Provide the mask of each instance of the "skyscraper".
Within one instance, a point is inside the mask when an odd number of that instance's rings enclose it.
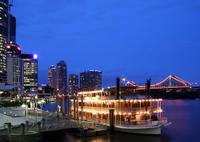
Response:
[[[6,71],[6,45],[8,37],[8,14],[9,16],[8,11],[8,0],[0,0],[0,84],[6,84],[6,78],[7,80]]]
[[[9,27],[10,25],[9,32],[9,43],[12,42],[12,43],[16,43],[16,18],[12,15],[10,13],[10,17],[9,21],[10,19]]]
[[[74,74],[70,74],[69,76],[68,87],[68,94],[71,95],[76,95],[78,91],[79,87],[78,89],[78,75]]]
[[[9,44],[5,47],[7,47],[7,83],[10,85],[17,87],[19,91],[22,89],[22,60],[20,56],[21,54],[21,48],[16,44]]]
[[[65,62],[63,61],[61,61],[57,64],[56,69],[56,76],[57,82],[56,80],[57,86],[57,91],[60,93],[58,94],[65,95],[67,94],[67,66]]]
[[[53,65],[49,67],[48,72],[48,86],[50,86],[52,88],[56,89],[56,67]]]
[[[100,71],[95,70],[91,70],[89,71],[88,71],[80,73],[80,90],[83,91],[87,91],[98,90],[102,88],[102,72]]]
[[[23,71],[22,71],[24,88],[24,92],[33,92],[37,91],[38,79],[38,59],[37,54],[23,54],[21,55],[23,66]]]

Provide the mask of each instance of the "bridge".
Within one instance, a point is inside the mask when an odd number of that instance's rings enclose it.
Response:
[[[186,81],[175,75],[170,75],[161,81],[157,83],[151,85],[151,89],[178,89],[191,88],[192,86],[192,84],[190,82]],[[129,81],[124,78],[122,80],[125,86],[131,87],[135,87],[138,90],[143,90],[147,87],[144,85],[140,85],[136,83],[133,81]]]

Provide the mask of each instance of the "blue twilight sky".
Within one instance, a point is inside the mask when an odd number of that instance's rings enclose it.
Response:
[[[113,84],[116,76],[124,76],[139,83],[144,83],[146,79],[151,77],[155,83],[170,74],[175,74],[189,81],[194,82],[200,81],[200,62],[199,58],[200,52],[200,0],[108,0],[15,0],[12,12],[17,18],[17,41],[22,47],[24,52],[29,53],[37,53],[39,57],[39,73],[40,82],[44,83],[47,79],[47,69],[50,65],[55,64],[61,59],[65,60],[68,65],[68,69],[70,73],[78,73],[85,70],[92,69],[98,69],[103,71],[104,79],[104,84]]]

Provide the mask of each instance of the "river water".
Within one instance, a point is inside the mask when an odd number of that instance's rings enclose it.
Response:
[[[59,140],[57,138],[56,142],[200,142],[200,129],[199,131],[200,125],[200,101],[198,100],[164,100],[163,103],[164,115],[167,116],[169,121],[173,124],[165,128],[163,128],[161,136],[153,136],[137,135],[121,133],[115,133],[111,135],[107,135],[95,137],[83,138],[79,138],[66,134],[67,135],[63,138]],[[51,142],[49,141],[44,141],[47,142]],[[51,140],[54,141],[56,140]]]

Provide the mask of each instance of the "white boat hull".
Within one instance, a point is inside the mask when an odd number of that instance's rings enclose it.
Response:
[[[137,134],[152,135],[160,135],[161,133],[161,126],[147,127],[125,127],[117,126],[113,129],[115,129],[115,131],[129,133]]]

